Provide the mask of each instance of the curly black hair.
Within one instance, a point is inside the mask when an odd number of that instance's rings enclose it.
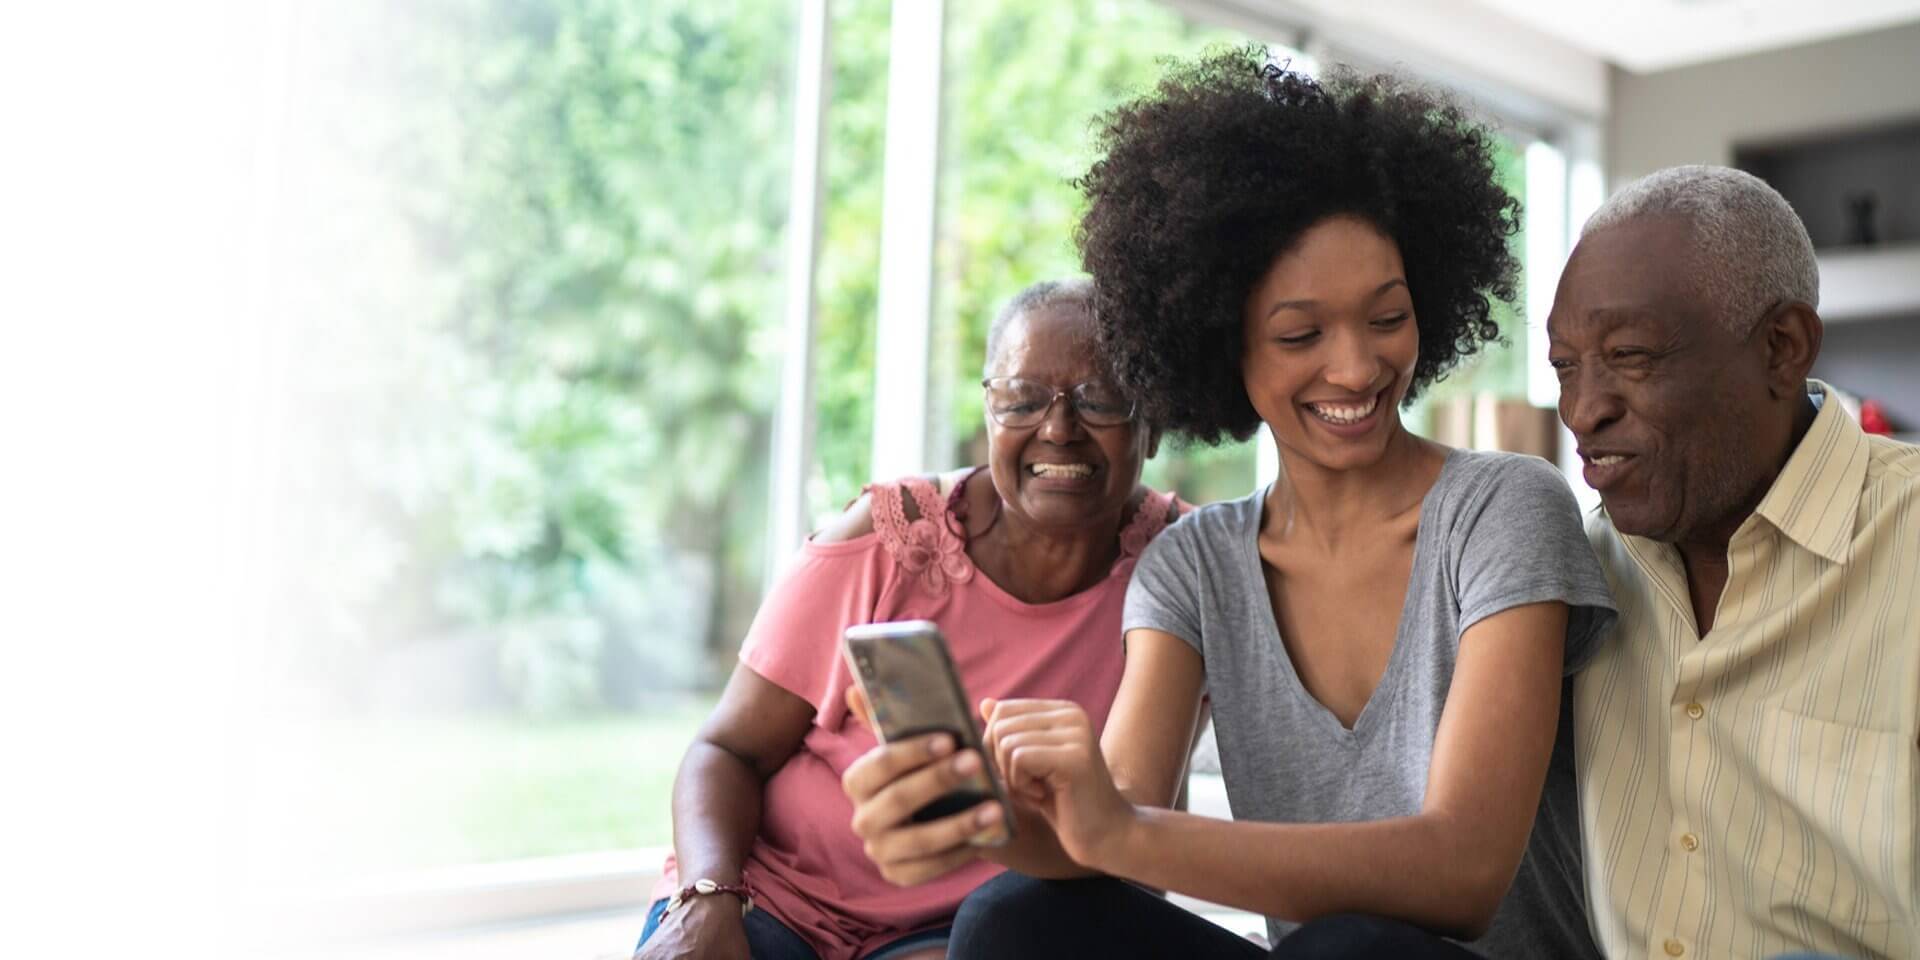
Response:
[[[1193,61],[1171,63],[1154,91],[1108,112],[1094,124],[1099,158],[1077,183],[1089,202],[1075,235],[1085,270],[1093,276],[1100,345],[1117,376],[1140,396],[1143,417],[1199,444],[1249,438],[1261,423],[1241,381],[1243,306],[1260,277],[1306,230],[1331,215],[1356,215],[1397,242],[1418,325],[1419,355],[1406,400],[1501,334],[1491,314],[1491,297],[1514,301],[1519,266],[1508,245],[1519,226],[1520,206],[1496,181],[1492,134],[1445,97],[1389,77],[1338,72],[1320,82],[1271,61],[1265,48],[1212,49]]]

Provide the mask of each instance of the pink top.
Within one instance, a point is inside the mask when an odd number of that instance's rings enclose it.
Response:
[[[762,907],[810,943],[823,960],[852,960],[909,933],[949,924],[963,897],[1002,869],[980,861],[930,883],[900,888],[883,879],[850,829],[852,808],[839,783],[844,770],[877,743],[867,726],[849,719],[843,696],[852,680],[839,649],[847,625],[926,618],[941,626],[969,696],[1065,698],[1081,704],[1097,728],[1104,725],[1122,673],[1121,613],[1126,589],[1139,553],[1164,524],[1174,497],[1152,492],[1121,536],[1122,552],[1108,576],[1091,588],[1055,602],[1035,605],[1019,601],[973,567],[951,506],[928,481],[914,477],[896,485],[870,486],[875,532],[845,542],[804,544],[797,560],[761,605],[739,657],[748,668],[813,704],[816,717],[799,750],[766,782],[761,827],[743,870]],[[671,855],[653,899],[670,896],[681,884]],[[916,501],[918,519],[908,522],[902,489]]]

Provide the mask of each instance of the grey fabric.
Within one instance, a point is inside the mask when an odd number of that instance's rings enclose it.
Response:
[[[1124,627],[1160,629],[1192,644],[1203,655],[1227,796],[1236,820],[1337,823],[1417,814],[1422,804],[1434,739],[1450,685],[1461,633],[1480,620],[1515,606],[1558,599],[1571,607],[1564,654],[1568,676],[1588,662],[1616,618],[1606,582],[1583,533],[1576,502],[1558,471],[1540,459],[1509,454],[1454,451],[1423,503],[1412,568],[1395,645],[1381,681],[1351,730],[1304,690],[1282,645],[1263,575],[1257,540],[1265,492],[1193,511],[1156,538],[1138,564],[1126,601]],[[1495,957],[1598,957],[1585,919],[1568,690],[1563,690],[1559,735],[1528,853],[1488,935],[1470,946]],[[1269,932],[1276,943],[1294,925],[1269,918]]]

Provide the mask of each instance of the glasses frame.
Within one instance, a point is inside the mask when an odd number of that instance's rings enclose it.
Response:
[[[995,422],[1008,429],[1029,429],[1043,424],[1056,404],[1063,398],[1067,399],[1070,412],[1083,425],[1096,428],[1115,427],[1133,422],[1139,413],[1138,399],[1128,395],[1128,408],[1125,417],[1117,420],[1090,419],[1082,405],[1085,389],[1091,386],[1108,387],[1119,390],[1108,381],[1098,379],[1083,381],[1063,389],[1055,385],[1021,377],[1001,376],[985,378],[981,382],[982,388],[990,394],[996,381],[1005,383],[1018,382],[1042,387],[1051,391],[1051,396],[1031,422],[1010,423],[994,410],[990,398],[983,404],[989,417]]]

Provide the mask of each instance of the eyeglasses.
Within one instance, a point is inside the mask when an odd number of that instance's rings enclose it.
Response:
[[[1083,382],[1065,390],[1056,389],[1053,385],[1012,377],[994,377],[981,381],[986,393],[986,408],[990,416],[1002,426],[1016,429],[1034,427],[1043,422],[1055,403],[1062,397],[1067,398],[1074,413],[1084,425],[1097,427],[1114,426],[1132,421],[1136,411],[1135,400],[1112,384],[1097,380]]]

